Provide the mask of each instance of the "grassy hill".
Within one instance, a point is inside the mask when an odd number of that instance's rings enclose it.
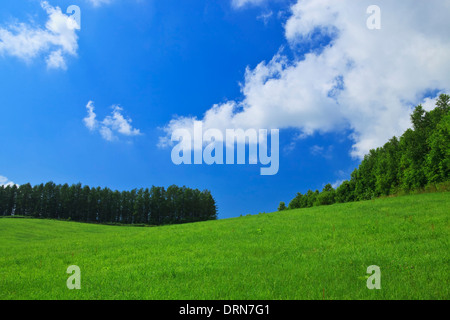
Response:
[[[320,207],[199,223],[149,228],[109,226],[46,220],[0,218],[0,299],[449,299],[450,271],[449,236],[450,193],[434,193]],[[366,268],[372,264],[381,267],[381,290],[368,290],[366,286]],[[78,265],[81,269],[81,290],[68,290],[66,268],[71,265]]]

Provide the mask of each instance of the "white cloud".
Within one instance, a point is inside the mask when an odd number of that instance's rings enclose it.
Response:
[[[50,6],[47,1],[42,1],[41,6],[48,15],[48,20],[44,29],[27,25],[23,23],[14,24],[10,25],[6,28],[0,27],[0,56],[8,55],[17,57],[28,62],[35,58],[41,54],[47,55],[46,61],[49,68],[66,68],[65,55],[76,56],[78,47],[76,30],[80,29],[77,23],[73,18],[63,14],[60,8]]]
[[[58,69],[59,68],[65,70],[67,69],[67,66],[61,50],[56,50],[58,51],[53,51],[48,57],[46,60],[48,68]]]
[[[112,141],[118,138],[114,135],[112,130],[111,129],[111,128],[105,126],[101,126],[99,130],[100,133],[103,138],[104,139],[108,141]]]
[[[108,127],[110,127],[114,130],[124,135],[131,136],[136,135],[140,135],[140,131],[137,129],[133,129],[131,125],[132,120],[130,119],[125,119],[121,113],[123,110],[122,108],[118,106],[114,106],[113,109],[112,117],[108,116],[104,119],[103,124]]]
[[[324,148],[320,146],[314,145],[314,146],[310,148],[311,154],[315,155],[319,155],[323,153],[324,149]]]
[[[344,181],[347,181],[344,179],[340,180],[338,180],[333,183],[332,182],[332,186],[335,190],[336,189],[340,186],[341,186]]]
[[[20,186],[11,181],[9,181],[9,179],[5,177],[0,175],[0,187],[3,186],[7,187],[8,186],[15,186],[13,185]]]
[[[332,158],[332,154],[334,147],[331,145],[325,148],[326,147],[315,145],[310,148],[310,150],[311,154],[315,156],[320,156],[326,159],[330,159]]]
[[[428,111],[432,110],[436,107],[436,103],[440,94],[440,93],[436,96],[438,97],[431,98],[429,97],[425,98],[423,102],[422,101],[422,106],[424,109],[424,110]]]
[[[202,120],[205,128],[296,128],[303,137],[318,132],[336,132],[351,129],[354,143],[351,155],[361,158],[371,149],[382,145],[394,135],[399,135],[411,125],[409,116],[413,106],[426,101],[425,94],[431,90],[448,91],[450,87],[450,38],[448,34],[450,22],[446,15],[450,10],[450,0],[432,0],[424,2],[409,0],[399,1],[379,0],[377,4],[382,8],[382,30],[369,30],[366,25],[367,15],[366,8],[373,3],[369,1],[339,0],[301,0],[291,7],[292,13],[285,25],[286,39],[298,57],[290,61],[281,51],[268,62],[262,62],[253,69],[248,68],[242,90],[244,97],[242,101],[232,101],[214,106],[206,112]],[[191,123],[187,118],[173,119],[165,129],[167,134],[178,128]],[[311,39],[324,39],[331,37],[333,42],[304,54],[300,49],[319,45]]]
[[[90,3],[95,7],[98,7],[105,4],[110,4],[111,2],[111,0],[86,0]]]
[[[116,106],[112,106],[113,110],[110,116],[106,116],[103,121],[100,122],[96,120],[96,115],[94,111],[94,104],[90,100],[86,106],[87,112],[87,116],[83,120],[86,127],[91,131],[98,131],[105,140],[109,141],[113,141],[117,139],[117,135],[121,135],[130,137],[135,136],[141,135],[140,130],[133,128],[131,124],[132,120],[129,118],[125,118],[122,114],[123,108]]]
[[[258,20],[262,20],[265,25],[267,25],[269,21],[272,17],[273,15],[273,11],[268,11],[270,12],[263,13],[257,17]]]
[[[92,131],[95,130],[95,129],[97,125],[96,115],[94,111],[94,108],[93,101],[89,101],[86,107],[88,114],[83,120],[83,121],[88,129]]]
[[[268,1],[269,0],[232,0],[232,5],[237,8],[240,8],[246,5],[260,5]]]

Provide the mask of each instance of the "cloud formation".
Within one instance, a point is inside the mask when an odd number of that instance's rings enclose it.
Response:
[[[232,5],[237,8],[240,8],[247,5],[260,5],[268,1],[269,0],[232,0]]]
[[[0,186],[2,186],[6,187],[15,185],[18,186],[18,185],[11,181],[9,181],[9,179],[5,177],[0,175]]]
[[[111,0],[86,0],[90,3],[95,7],[98,7],[105,4],[110,4],[111,2]]]
[[[93,132],[98,131],[104,140],[113,141],[118,139],[118,135],[126,136],[129,137],[141,135],[140,130],[133,128],[131,124],[132,120],[129,118],[125,118],[122,114],[123,108],[116,105],[112,106],[113,112],[112,110],[111,115],[105,117],[102,121],[98,121],[94,109],[94,105],[93,101],[89,101],[86,106],[87,112],[87,116],[83,120],[84,124],[89,130]]]
[[[430,103],[430,92],[447,92],[450,88],[450,39],[448,35],[450,21],[446,16],[450,9],[450,0],[432,0],[425,2],[409,0],[400,1],[378,0],[381,11],[381,30],[368,30],[366,23],[368,18],[367,9],[372,3],[368,1],[340,0],[300,0],[291,7],[291,15],[285,23],[285,38],[297,57],[290,60],[282,49],[268,62],[263,61],[254,68],[247,68],[242,89],[243,101],[231,101],[213,106],[201,119],[205,128],[268,128],[295,128],[302,137],[316,133],[352,131],[350,138],[354,141],[351,156],[362,158],[370,149],[381,146],[394,135],[399,135],[411,125],[409,117],[412,107],[420,103]],[[165,128],[166,136],[160,139],[163,143],[174,129],[189,126],[196,118],[182,118],[171,120]],[[312,48],[306,53],[304,48]]]
[[[0,56],[7,55],[17,57],[28,62],[42,54],[46,55],[47,68],[66,69],[66,56],[76,56],[78,47],[78,37],[76,33],[79,27],[75,19],[64,14],[59,7],[53,7],[49,5],[47,1],[42,1],[41,6],[48,15],[48,21],[46,22],[45,29],[28,25],[24,23],[11,24],[5,28],[0,27]]]
[[[263,13],[257,17],[257,19],[263,21],[264,24],[267,25],[269,21],[273,16],[273,11],[268,11],[270,12]]]

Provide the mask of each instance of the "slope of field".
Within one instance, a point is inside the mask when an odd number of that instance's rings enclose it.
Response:
[[[149,228],[107,226],[58,221],[0,218],[0,299],[449,299],[450,270],[449,239],[449,221],[450,193],[437,193],[382,199],[378,200],[313,208],[191,224]],[[381,267],[381,290],[369,290],[366,286],[366,268],[372,264]],[[78,265],[81,269],[81,290],[68,290],[66,268],[71,265]]]

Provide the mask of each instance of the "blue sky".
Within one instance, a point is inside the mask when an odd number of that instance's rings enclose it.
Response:
[[[409,125],[408,113],[418,102],[430,106],[437,94],[449,89],[448,38],[439,19],[431,26],[421,30],[413,24],[417,14],[432,14],[439,5],[449,7],[448,1],[430,2],[428,9],[418,6],[399,22],[402,6],[379,1],[386,13],[382,29],[377,34],[366,27],[368,1],[353,7],[347,0],[328,10],[325,1],[259,1],[155,0],[127,1],[51,0],[43,4],[37,0],[8,1],[0,3],[0,183],[8,181],[36,184],[49,181],[107,187],[120,190],[173,184],[211,190],[218,204],[220,218],[274,211],[280,201],[289,201],[295,194],[347,179],[367,150],[379,146],[394,134],[401,134]],[[159,142],[181,123],[180,118],[201,120],[206,126],[217,122],[222,127],[280,128],[280,170],[276,176],[259,175],[260,165],[174,165],[171,160],[171,148],[158,146]],[[114,139],[105,139],[98,127],[90,129],[83,120],[88,116],[86,107],[91,100],[97,120],[110,119]],[[419,54],[392,48],[393,52],[387,50],[407,29],[409,41],[419,44]],[[71,28],[62,17],[70,4],[81,8],[81,30]],[[231,103],[233,107],[231,115],[205,114],[208,110],[222,110]],[[354,28],[360,28],[361,41],[355,41]],[[376,85],[367,73],[374,72],[372,77],[385,83]],[[118,119],[112,116],[114,105],[119,115]],[[374,47],[382,50],[383,54],[372,52]],[[414,63],[419,71],[410,69]]]

